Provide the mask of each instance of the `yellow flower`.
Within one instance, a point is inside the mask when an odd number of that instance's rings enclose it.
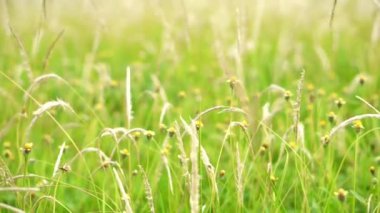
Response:
[[[178,95],[179,98],[184,99],[186,96],[187,95],[185,91],[183,91],[183,90],[179,92]]]
[[[336,115],[334,112],[329,112],[328,117],[329,122],[331,123],[335,123],[336,121],[337,116]]]
[[[357,120],[353,122],[352,128],[353,128],[357,131],[355,132],[359,132],[364,129],[363,122],[362,124],[361,120]]]
[[[226,170],[221,170],[219,173],[220,178],[221,177],[224,177],[226,172],[224,171]]]
[[[126,149],[122,149],[120,152],[120,153],[122,156],[123,157],[128,157],[130,155],[129,150],[125,148]]]
[[[174,136],[176,131],[174,127],[171,127],[167,129],[167,131],[170,137],[173,137]]]
[[[339,189],[334,193],[337,198],[342,202],[344,202],[346,199],[348,192],[342,188]]]
[[[346,102],[343,98],[339,98],[335,100],[335,103],[338,108],[340,108],[347,103]]]
[[[324,145],[328,145],[330,141],[330,136],[329,135],[325,135],[321,137],[322,144]]]
[[[289,101],[292,96],[293,96],[291,92],[288,90],[287,89],[284,93],[284,99],[287,101]]]
[[[227,80],[227,82],[232,90],[233,89],[234,89],[235,86],[238,82],[238,78],[237,80],[236,76],[233,76]]]
[[[141,135],[141,132],[139,131],[135,131],[137,132],[133,132],[132,135],[135,141],[138,141]]]
[[[155,135],[155,132],[150,130],[147,130],[144,134],[147,138],[148,140],[152,139]]]
[[[195,126],[197,130],[200,130],[204,125],[202,121],[198,120],[195,122]]]
[[[296,150],[298,148],[298,144],[296,142],[292,141],[289,143],[290,148],[293,148],[291,149]]]
[[[25,143],[22,149],[22,151],[25,153],[23,154],[28,154],[32,151],[33,143]]]

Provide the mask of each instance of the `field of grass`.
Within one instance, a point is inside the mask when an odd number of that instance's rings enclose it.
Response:
[[[0,0],[0,212],[309,212],[380,212],[380,35],[380,0],[338,0],[333,14],[334,1],[274,0],[242,0],[230,1],[178,0],[82,0],[78,1],[26,0]]]

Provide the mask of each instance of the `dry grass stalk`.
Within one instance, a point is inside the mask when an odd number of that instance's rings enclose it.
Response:
[[[126,213],[132,213],[133,211],[130,202],[130,198],[128,194],[127,194],[125,190],[122,182],[118,173],[115,168],[113,168],[113,172],[115,176],[118,187],[119,188],[122,199],[124,201],[125,209]]]
[[[180,128],[177,122],[175,122],[175,133],[177,140],[177,145],[180,152],[181,153],[179,157],[180,159],[182,169],[184,178],[185,178],[185,183],[187,187],[190,185],[190,173],[188,169],[188,162],[189,160],[186,154],[186,153],[183,142],[182,137],[180,132]]]
[[[22,210],[17,208],[4,203],[0,203],[0,209],[5,209],[12,212],[17,213],[23,213],[26,212]]]
[[[241,161],[240,157],[240,153],[238,143],[236,143],[236,153],[237,163],[236,183],[238,198],[238,202],[240,207],[242,208],[244,205],[244,194],[243,177],[244,165]]]
[[[140,164],[139,167],[141,173],[143,177],[144,184],[145,190],[146,198],[148,202],[149,208],[151,213],[153,213],[155,212],[154,203],[153,195],[151,186],[150,185],[148,178],[142,166]]]
[[[206,151],[202,145],[201,148],[201,159],[204,165],[208,176],[212,184],[212,186],[213,196],[212,198],[213,200],[215,195],[217,200],[219,203],[219,193],[217,184],[216,179],[216,175],[215,168],[210,161]]]
[[[305,75],[305,71],[304,68],[301,72],[301,76],[298,83],[297,92],[297,96],[296,101],[294,104],[294,126],[295,142],[298,143],[299,132],[298,127],[299,129],[300,115],[301,105],[302,97],[302,93],[304,81]]]
[[[131,79],[130,74],[131,70],[130,67],[127,67],[126,72],[126,114],[127,124],[127,128],[130,128],[131,126],[131,122],[133,118],[132,111],[132,102],[131,85]]]
[[[36,192],[40,191],[40,188],[34,187],[0,187],[0,192]]]
[[[60,147],[60,151],[56,161],[55,164],[52,176],[53,179],[55,177],[59,170],[59,167],[61,160],[62,157],[64,152],[66,143],[64,141]]]
[[[329,134],[329,138],[331,138],[341,129],[351,124],[355,121],[364,119],[369,118],[371,118],[380,119],[380,114],[364,114],[360,115],[354,116],[340,123],[331,130]]]
[[[162,108],[159,121],[159,125],[163,124],[164,119],[165,115],[171,106],[171,104],[166,102],[166,104],[165,102]]]
[[[58,34],[56,38],[51,45],[50,45],[46,54],[45,57],[42,68],[42,71],[45,71],[48,65],[49,60],[53,52],[53,50],[59,40],[63,35],[65,30],[61,30],[59,34]]]
[[[214,107],[207,109],[201,112],[193,119],[191,120],[195,121],[200,120],[202,117],[211,112],[220,110],[221,113],[226,112],[235,112],[239,113],[246,114],[242,109],[236,107],[222,106],[214,106]]]
[[[45,103],[38,108],[38,109],[33,112],[33,116],[32,120],[28,126],[26,130],[26,138],[28,142],[30,134],[32,128],[38,119],[39,118],[46,112],[53,108],[57,107],[61,107],[74,113],[75,113],[71,106],[67,103],[59,99],[55,101],[50,101]]]
[[[191,126],[189,125],[181,118],[182,123],[191,138],[191,150],[190,155],[191,167],[191,171],[190,192],[190,202],[191,212],[194,213],[198,213],[200,209],[199,208],[199,199],[200,197],[199,192],[200,180],[198,162],[198,158],[199,142],[196,131],[194,122],[191,123]]]
[[[172,194],[174,193],[173,184],[171,173],[169,165],[169,161],[166,154],[161,154],[162,161],[166,170],[166,171],[168,175],[170,191]],[[169,139],[167,135],[164,141],[162,146],[162,150],[166,149],[167,145],[168,147]]]
[[[50,74],[46,74],[36,77],[28,88],[24,94],[23,101],[24,99],[24,103],[28,103],[27,102],[30,96],[34,89],[40,85],[43,82],[50,79],[56,79],[60,81],[66,82],[63,78],[58,75],[53,73],[48,73]]]

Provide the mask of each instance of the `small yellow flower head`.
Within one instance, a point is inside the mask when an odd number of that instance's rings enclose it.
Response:
[[[126,149],[122,149],[120,152],[121,156],[124,158],[128,157],[130,155],[129,150],[125,148]]]
[[[274,185],[275,181],[276,183],[278,179],[275,175],[271,174],[270,176],[270,180]]]
[[[330,139],[329,135],[325,135],[321,137],[321,141],[324,146],[328,145],[330,143]]]
[[[104,105],[103,104],[99,102],[100,103],[97,103],[94,107],[95,110],[98,111],[102,111],[104,109]]]
[[[182,92],[181,90],[178,94],[178,96],[180,99],[184,99],[187,95],[186,92],[182,90]]]
[[[22,149],[22,150],[24,154],[28,154],[32,151],[33,143],[25,143]]]
[[[173,137],[174,136],[176,131],[174,127],[171,127],[167,129],[167,131],[170,137]]]
[[[334,193],[335,195],[339,200],[339,201],[343,202],[345,201],[348,194],[348,192],[342,188],[339,189]]]
[[[343,98],[339,98],[335,100],[335,105],[339,108],[340,108],[347,103],[346,102]]]
[[[148,140],[152,139],[155,135],[155,132],[150,130],[147,130],[144,134]]]
[[[321,128],[325,128],[327,126],[327,122],[324,120],[320,120],[319,125]]]
[[[359,133],[360,131],[364,129],[364,126],[362,122],[360,121],[362,120],[357,120],[353,122],[352,127],[353,129],[354,127],[355,131]]]
[[[234,89],[235,86],[238,82],[238,78],[237,80],[236,76],[233,76],[227,80],[227,82],[232,90],[233,89]]]
[[[284,99],[287,101],[291,100],[289,99],[294,95],[288,90],[286,90],[283,95],[284,95]]]
[[[132,133],[132,135],[135,141],[138,141],[141,136],[141,132],[140,131],[136,131]]]
[[[326,91],[323,89],[318,89],[317,94],[317,95],[321,97],[326,95]]]
[[[168,156],[170,152],[170,149],[167,147],[166,147],[161,150],[161,154],[164,156]]]
[[[11,148],[11,143],[8,141],[4,142],[3,145],[4,149],[8,149]]]
[[[310,92],[314,90],[315,88],[315,87],[312,83],[308,83],[306,86],[306,89]]]
[[[165,124],[161,123],[159,127],[159,128],[161,132],[165,132],[167,128],[167,126]]]
[[[109,83],[112,88],[113,86],[113,88],[118,86],[119,85],[118,81],[114,80],[111,80],[110,83]]]
[[[222,179],[224,177],[226,173],[225,170],[220,170],[219,175]]]
[[[371,166],[369,170],[372,175],[375,176],[376,174],[376,168],[373,166]]]
[[[246,128],[248,128],[249,125],[247,121],[245,120],[244,120],[241,122],[243,127]]]
[[[294,150],[296,150],[298,148],[298,144],[296,142],[292,141],[289,143],[290,148]]]
[[[336,114],[333,112],[329,112],[328,117],[328,119],[330,123],[335,123],[337,118]]]
[[[196,121],[195,122],[195,126],[198,131],[204,126],[203,122],[199,120],[198,120]]]

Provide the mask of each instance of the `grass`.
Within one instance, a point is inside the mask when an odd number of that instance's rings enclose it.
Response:
[[[317,3],[297,0],[279,1],[130,1],[15,1],[0,0],[0,152],[0,212],[248,212],[380,212],[379,166],[380,162],[380,106],[379,97],[380,13],[378,1],[329,1]]]

